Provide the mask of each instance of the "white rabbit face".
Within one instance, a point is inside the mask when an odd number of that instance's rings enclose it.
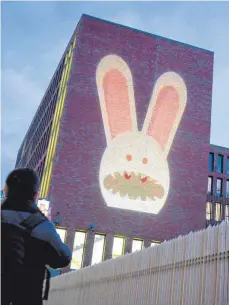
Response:
[[[150,137],[139,132],[127,132],[118,136],[112,141],[110,146],[106,149],[103,155],[100,168],[100,185],[103,196],[108,206],[124,209],[132,210],[157,214],[164,204],[168,194],[169,186],[169,171],[167,162],[161,149],[157,142]]]
[[[96,79],[101,111],[107,143],[107,147],[104,153],[101,161],[99,178],[101,191],[107,205],[113,207],[155,214],[159,212],[164,205],[168,195],[170,182],[169,169],[167,161],[167,157],[185,108],[187,101],[187,92],[185,84],[181,77],[177,74],[173,72],[167,72],[161,75],[156,82],[146,115],[142,130],[138,131],[137,117],[136,113],[134,95],[132,75],[128,65],[119,57],[115,55],[108,55],[101,60],[96,71]]]

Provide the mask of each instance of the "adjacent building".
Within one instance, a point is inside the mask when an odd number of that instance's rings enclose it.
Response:
[[[208,182],[206,214],[207,225],[213,225],[222,221],[223,220],[229,221],[229,148],[227,148],[215,145],[211,145],[210,148],[208,164]]]
[[[229,150],[210,145],[211,108],[212,94],[213,52],[169,39],[98,19],[84,14],[78,24],[59,64],[19,150],[16,167],[31,167],[37,171],[41,179],[41,196],[44,202],[49,202],[49,215],[58,227],[60,233],[73,251],[72,270],[92,264],[155,244],[206,226],[206,201],[208,222],[216,219],[215,204],[219,202],[226,206],[226,195],[223,190],[228,186],[226,170]],[[215,182],[220,187],[217,179],[221,179],[222,196],[217,196]],[[218,158],[223,154],[223,172],[218,172]],[[207,187],[211,181],[211,193],[206,200]],[[208,170],[208,158],[214,164],[211,171]],[[220,216],[225,218],[225,210]]]

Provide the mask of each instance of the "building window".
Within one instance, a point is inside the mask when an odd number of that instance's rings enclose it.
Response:
[[[123,255],[124,249],[124,238],[122,237],[116,237],[118,236],[114,237],[113,244],[112,254],[112,258],[115,258],[120,256]]]
[[[214,153],[209,153],[208,166],[208,168],[210,172],[214,171]]]
[[[225,221],[228,222],[229,222],[229,204],[225,205]]]
[[[226,183],[226,197],[229,198],[229,180],[227,180]]]
[[[217,167],[217,171],[220,173],[223,173],[223,158],[224,160],[223,155],[218,155]]]
[[[213,192],[213,177],[208,177],[208,194],[212,194]]]
[[[222,196],[222,179],[218,178],[217,179],[216,194],[218,196]]]
[[[160,244],[160,241],[152,241],[151,243],[151,247],[153,247]]]
[[[227,161],[226,168],[227,166],[226,171],[226,172],[229,176],[229,157],[227,157]]]
[[[76,231],[75,234],[73,250],[72,255],[72,259],[71,263],[70,268],[75,270],[76,269],[80,269],[82,266],[83,261],[84,253],[86,238],[86,232]]]
[[[212,203],[211,202],[207,202],[206,207],[206,218],[207,220],[211,220],[212,218]]]
[[[217,221],[221,221],[222,216],[221,213],[221,204],[220,203],[216,203],[215,206],[215,220]]]
[[[66,239],[66,229],[60,228],[56,228],[56,230],[60,237],[63,243],[65,243]]]
[[[105,236],[106,235],[99,234],[95,234],[93,249],[92,257],[92,261],[91,263],[92,265],[100,263],[103,259],[104,254]]]
[[[139,240],[135,239],[132,241],[132,252],[138,251],[142,249],[143,247],[143,240]]]

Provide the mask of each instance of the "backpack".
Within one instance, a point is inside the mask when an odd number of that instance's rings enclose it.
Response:
[[[31,254],[34,249],[39,249],[39,241],[32,238],[31,234],[35,227],[48,219],[40,212],[36,212],[31,214],[28,218],[24,219],[20,224],[24,229],[24,230],[12,224],[2,222],[2,241],[1,239],[2,247],[2,299],[10,302],[13,295],[21,294],[19,293],[22,286],[25,292],[28,285],[28,294],[25,295],[28,299],[33,292],[29,291],[29,285],[31,281],[31,276],[33,280],[31,268],[33,265]],[[39,296],[41,291],[41,299],[46,300],[48,299],[50,284],[50,272],[45,265],[42,265],[42,262],[37,262],[34,259],[34,268],[39,272],[34,275],[39,278],[37,279],[38,285],[42,287],[37,289]],[[45,280],[45,286],[44,295],[42,296],[43,281]],[[21,274],[25,275],[28,271],[28,278],[22,278]]]

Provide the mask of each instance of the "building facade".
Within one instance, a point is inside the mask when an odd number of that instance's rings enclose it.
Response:
[[[206,224],[206,201],[211,115],[213,60],[212,52],[154,35],[85,15],[83,15],[69,43],[19,150],[16,167],[31,167],[37,171],[41,179],[41,195],[49,204],[50,217],[57,225],[60,233],[73,251],[73,259],[70,269],[75,269],[148,246],[196,230],[204,228]],[[212,195],[208,195],[207,202],[213,202],[210,208],[222,197],[215,196],[213,188]],[[212,171],[209,176],[219,177],[226,183],[227,178],[220,172],[218,176]],[[211,146],[210,152],[219,153],[221,149]]]
[[[222,147],[214,145],[211,145],[210,148],[208,164],[208,182],[206,214],[207,225],[213,225],[218,223],[224,220],[229,221],[229,148]]]

